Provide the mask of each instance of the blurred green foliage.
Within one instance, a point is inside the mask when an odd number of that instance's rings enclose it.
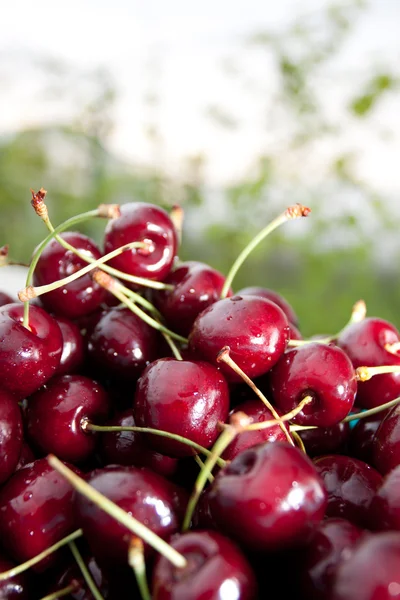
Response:
[[[178,181],[156,165],[146,169],[123,163],[108,151],[108,137],[113,127],[113,110],[118,94],[108,73],[101,70],[89,74],[72,72],[65,66],[49,61],[40,65],[51,83],[53,94],[67,94],[83,86],[70,84],[85,82],[79,98],[75,98],[76,116],[71,122],[22,131],[0,138],[0,245],[9,243],[11,259],[27,262],[35,246],[47,232],[30,207],[30,188],[44,187],[49,191],[48,204],[53,224],[105,202],[126,202],[135,198],[169,207],[177,203],[184,207],[187,223],[180,255],[182,259],[203,260],[226,272],[240,250],[261,227],[290,204],[301,202],[313,208],[307,225],[293,223],[276,232],[257,249],[239,274],[235,284],[236,289],[246,285],[265,285],[283,293],[299,313],[303,334],[336,332],[347,321],[353,304],[361,297],[367,301],[369,312],[390,319],[399,326],[400,287],[396,260],[382,268],[376,258],[376,245],[380,237],[396,230],[398,224],[393,220],[388,202],[356,175],[356,156],[340,145],[331,159],[324,182],[304,182],[300,177],[303,157],[313,153],[316,140],[337,140],[342,123],[329,121],[315,83],[352,33],[352,26],[365,8],[364,2],[328,3],[318,14],[294,20],[284,31],[259,31],[246,40],[240,54],[251,61],[255,52],[274,63],[278,82],[278,94],[271,97],[262,86],[254,86],[257,101],[265,102],[265,111],[273,122],[285,124],[285,143],[279,142],[262,155],[246,178],[225,189],[211,189],[204,181],[203,168],[208,158],[200,155],[187,157]],[[367,80],[360,85],[356,82],[345,110],[348,118],[367,120],[386,94],[398,94],[399,75],[384,66],[378,71],[372,65]],[[217,135],[220,128],[233,130],[240,144],[240,124],[228,106],[215,105],[210,97],[210,106],[204,113],[215,125]],[[334,210],[338,194],[342,197],[358,197],[358,203],[374,222],[374,240],[353,212]],[[245,69],[228,56],[222,71],[240,86],[246,84]],[[80,229],[100,242],[105,223],[91,222]],[[159,143],[157,125],[147,122],[146,127],[155,144]],[[157,96],[149,93],[149,103]]]

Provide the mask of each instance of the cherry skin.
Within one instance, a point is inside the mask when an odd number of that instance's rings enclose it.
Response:
[[[76,586],[75,591],[69,593],[67,597],[72,600],[93,600],[93,596],[91,592],[88,588],[85,582],[81,572],[75,562],[62,570],[61,574],[57,574],[56,583],[51,585],[48,590],[48,594],[53,593],[66,587],[72,584]],[[104,598],[110,598],[109,589],[109,583],[102,569],[100,569],[93,556],[89,556],[88,558],[84,557],[85,564],[96,586]]]
[[[24,441],[23,440],[21,451],[20,453],[18,462],[16,467],[15,470],[16,471],[22,468],[26,465],[34,461],[36,457],[35,456],[32,450],[28,444]]]
[[[373,455],[373,449],[375,434],[388,410],[382,412],[358,420],[355,425],[350,431],[349,437],[348,452],[349,455],[359,459],[373,466],[374,466]]]
[[[105,290],[94,281],[89,273],[62,287],[42,295],[41,300],[45,308],[51,312],[70,319],[77,319],[96,310],[105,297]],[[54,238],[46,247],[40,257],[34,272],[33,282],[35,286],[50,284],[66,277],[85,267],[87,263],[72,252],[62,247]],[[61,234],[62,238],[82,253],[93,259],[101,258],[101,252],[94,242],[83,234],[75,232],[66,232]]]
[[[186,567],[179,569],[166,559],[160,556],[155,566],[152,580],[153,600],[194,600],[228,598],[240,600],[257,600],[257,586],[255,576],[246,558],[231,540],[214,531],[195,531],[176,536],[173,540],[171,545],[188,560]]]
[[[293,418],[293,422],[303,425],[310,425],[322,427],[329,427],[335,425],[348,415],[353,406],[357,389],[357,384],[353,367],[350,360],[342,350],[334,346],[313,342],[290,350],[285,353],[270,372],[269,377],[274,403],[283,413],[287,413],[295,408],[304,397],[311,396],[314,400]]]
[[[0,307],[0,376],[1,386],[7,389],[19,399],[21,399],[37,390],[43,384],[55,373],[60,361],[63,343],[61,331],[56,321],[42,308],[35,306],[31,306],[29,312],[29,329],[23,326],[23,316],[24,308],[21,303],[13,303]]]
[[[77,373],[82,368],[85,358],[85,347],[83,337],[77,324],[63,317],[55,317],[62,334],[63,344],[62,353],[59,365],[56,372],[57,375]]]
[[[104,311],[88,336],[88,357],[96,373],[106,372],[111,377],[130,382],[136,381],[147,365],[159,357],[158,348],[160,339],[157,331],[132,312],[128,308],[119,306]]]
[[[376,530],[395,530],[400,531],[400,464],[387,474],[371,502],[370,511],[370,528]]]
[[[400,598],[400,571],[399,567],[400,557],[400,534],[396,532],[385,532],[369,536],[360,542],[348,559],[343,561],[338,568],[332,591],[332,600],[395,600]]]
[[[1,306],[8,304],[13,303],[16,301],[10,295],[4,292],[0,291],[0,306]]]
[[[156,360],[148,366],[137,383],[134,402],[134,414],[137,424],[142,427],[150,427],[183,436],[207,448],[213,444],[220,432],[218,426],[219,422],[225,422],[229,409],[229,392],[226,380],[216,367],[206,362],[179,361],[169,357]],[[155,435],[148,436],[148,443],[157,451],[173,457],[193,456],[193,448],[179,442]]]
[[[383,476],[400,463],[400,406],[396,405],[389,411],[383,419],[376,432],[372,442],[372,463]]]
[[[179,529],[182,514],[187,502],[187,494],[181,489],[147,469],[140,469],[133,467],[111,466],[93,471],[88,481],[93,487],[144,524],[165,540]],[[130,541],[132,534],[125,528],[86,498],[77,494],[75,500],[75,507],[78,524],[83,529],[85,538],[88,542],[94,556],[101,566],[125,565]],[[151,555],[153,550],[145,544],[146,555]]]
[[[127,251],[112,259],[109,264],[113,267],[128,274],[161,281],[166,277],[171,269],[177,248],[177,236],[175,228],[167,212],[158,206],[141,202],[131,202],[120,206],[120,217],[110,220],[106,226],[104,246],[106,254],[128,243],[135,242],[144,242],[148,244],[148,248],[137,248]]]
[[[260,551],[268,551],[294,547],[306,543],[314,528],[323,518],[327,501],[327,495],[317,471],[308,457],[297,448],[286,443],[277,442],[262,444],[241,452],[225,467],[218,473],[210,487],[208,498],[211,515],[219,530],[231,537],[247,548]]]
[[[3,546],[7,548],[10,554],[18,563],[23,562],[37,555],[73,531],[76,527],[72,498],[73,494],[73,489],[70,484],[49,465],[47,459],[39,459],[17,471],[0,490],[0,534]],[[42,570],[53,564],[60,558],[59,552],[50,556],[37,565],[36,570]]]
[[[267,372],[278,360],[285,350],[289,339],[289,327],[285,314],[276,304],[263,298],[255,296],[233,296],[214,303],[199,314],[194,323],[189,338],[189,348],[211,362],[218,365],[229,381],[241,381],[240,377],[229,366],[217,362],[217,356],[223,347],[230,346],[230,356],[245,373],[249,377],[253,379]]]
[[[188,335],[198,314],[210,305],[220,299],[221,292],[226,278],[218,271],[204,263],[193,261],[188,261],[181,264],[168,275],[164,282],[174,285],[174,290],[162,290],[153,294],[153,300],[165,318],[168,325],[172,330],[184,336]],[[232,295],[233,291],[229,290],[228,296]]]
[[[301,438],[305,447],[307,455],[311,457],[311,458],[328,454],[346,454],[346,447],[348,439],[350,435],[350,428],[349,423],[344,422],[340,422],[330,427],[319,427],[312,429],[301,430],[297,432]]]
[[[399,331],[390,323],[382,319],[370,317],[348,326],[342,331],[337,340],[337,344],[343,349],[350,358],[355,368],[362,366],[400,365],[400,354],[390,352],[385,348],[386,344],[394,344],[400,341]],[[366,381],[358,383],[356,404],[366,409],[381,405],[392,400],[400,395],[400,372],[377,375]]]
[[[371,501],[382,482],[382,477],[377,471],[365,463],[357,459],[340,455],[329,455],[315,459],[315,466],[323,481],[328,494],[328,502],[325,516],[345,518],[359,527],[368,527],[370,519],[369,514]]]
[[[0,600],[31,600],[32,596],[30,591],[32,588],[32,582],[27,571],[18,575],[0,582]],[[2,554],[0,556],[0,573],[7,571],[15,567],[15,563],[10,560]]]
[[[282,309],[285,314],[287,318],[289,323],[293,324],[296,328],[298,325],[298,318],[293,308],[282,295],[273,290],[266,288],[255,286],[251,287],[247,287],[240,290],[235,294],[240,296],[247,295],[254,295],[262,297],[267,299],[275,303]]]
[[[1,458],[0,465],[0,484],[4,483],[12,474],[16,469],[22,448],[23,435],[22,428],[22,419],[20,409],[16,400],[10,393],[0,388],[0,454]]]
[[[98,438],[93,432],[85,431],[82,425],[85,420],[100,424],[106,420],[110,411],[109,400],[106,392],[97,382],[84,376],[78,375],[61,375],[53,378],[43,387],[28,399],[24,415],[27,433],[31,443],[44,454],[56,454],[60,459],[73,463],[81,463],[90,457],[95,449]]]

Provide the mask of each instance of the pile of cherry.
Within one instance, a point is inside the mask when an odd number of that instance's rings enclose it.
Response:
[[[151,204],[104,205],[53,227],[47,210],[44,190],[32,194],[32,206],[48,228],[48,235],[33,253],[25,287],[17,300],[0,291],[0,599],[56,599],[252,600],[272,598],[378,600],[400,598],[400,403],[400,337],[395,327],[383,319],[366,316],[363,302],[356,303],[348,324],[336,335],[303,340],[293,308],[277,292],[259,286],[232,292],[234,276],[255,245],[286,220],[307,216],[310,210],[300,205],[289,207],[260,233],[241,254],[226,277],[205,263],[178,260],[183,213],[176,207],[169,213]],[[103,250],[75,228],[88,218],[107,218]]]

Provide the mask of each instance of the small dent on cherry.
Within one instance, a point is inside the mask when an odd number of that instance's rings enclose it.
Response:
[[[251,472],[255,465],[257,461],[257,456],[256,452],[250,450],[245,452],[238,456],[234,463],[230,463],[226,468],[225,473],[231,475],[237,475],[239,476],[246,475]]]

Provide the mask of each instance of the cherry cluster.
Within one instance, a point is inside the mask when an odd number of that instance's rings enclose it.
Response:
[[[233,278],[254,247],[285,221],[308,216],[310,209],[300,205],[291,206],[261,231],[240,254],[226,277],[206,263],[179,260],[183,213],[177,206],[170,213],[155,205],[135,201],[122,205],[102,205],[54,227],[50,219],[43,189],[32,195],[32,205],[49,232],[34,251],[18,301],[0,289],[0,599],[56,599],[251,600],[283,597],[304,600],[380,600],[400,598],[400,336],[393,324],[367,315],[364,302],[356,302],[348,323],[336,335],[303,339],[294,310],[282,296],[269,289],[255,286],[233,292]],[[107,219],[102,249],[75,228],[92,217]],[[7,249],[2,248],[0,260],[6,263]]]

